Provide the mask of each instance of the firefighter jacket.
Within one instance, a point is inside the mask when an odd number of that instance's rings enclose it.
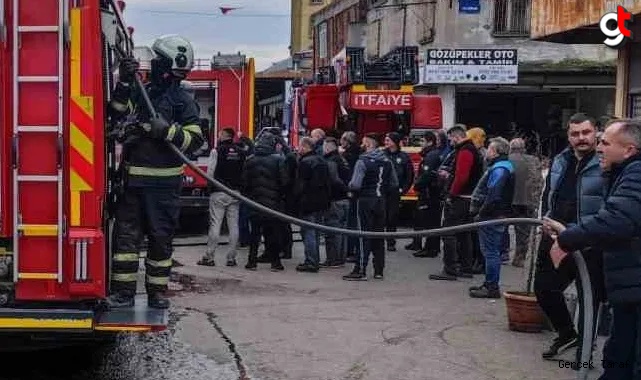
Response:
[[[154,139],[143,133],[132,139],[124,146],[123,157],[128,176],[128,186],[172,186],[181,184],[184,165],[180,158],[172,151],[167,142],[172,143],[186,154],[192,153],[203,145],[204,140],[199,123],[198,108],[195,101],[181,88],[179,82],[175,82],[166,87],[147,85],[147,91],[156,110],[171,126],[167,134],[166,141]],[[150,113],[146,106],[141,93],[122,83],[118,83],[113,95],[110,110],[115,119],[123,118],[129,115],[135,115],[140,123],[147,123],[150,118]]]
[[[394,152],[388,149],[383,150],[394,166],[398,181],[399,192],[402,194],[406,194],[413,184],[415,175],[413,165],[409,155],[405,152],[398,150]]]

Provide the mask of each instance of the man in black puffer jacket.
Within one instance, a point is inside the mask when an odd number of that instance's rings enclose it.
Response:
[[[610,337],[604,348],[603,357],[604,372],[599,380],[641,379],[641,163],[641,121],[628,119],[613,121],[605,131],[597,148],[602,169],[608,178],[606,199],[597,214],[585,217],[575,225],[564,226],[559,222],[549,219],[545,220],[545,230],[553,236],[559,234],[550,252],[553,265],[557,268],[570,252],[592,247],[603,248],[603,265],[607,298],[612,307],[612,328]]]
[[[247,159],[243,174],[243,194],[255,201],[273,210],[285,212],[285,199],[286,187],[289,181],[286,164],[284,157],[276,152],[277,138],[270,134],[264,134],[256,144],[254,154]],[[277,219],[252,209],[249,214],[251,229],[251,238],[249,256],[246,268],[250,270],[256,270],[258,248],[262,231],[265,242],[265,254],[271,259],[272,271],[278,271],[284,269],[280,261],[282,225]]]
[[[346,228],[349,208],[348,191],[348,184],[351,179],[350,168],[348,162],[338,153],[338,143],[336,139],[332,137],[325,138],[323,149],[324,151],[324,157],[328,165],[331,183],[331,205],[324,215],[324,220],[327,225],[340,228]],[[342,267],[345,263],[345,255],[347,248],[347,237],[339,234],[325,234],[326,261],[320,266],[329,267]]]
[[[299,216],[303,219],[315,223],[321,223],[323,214],[330,208],[331,187],[328,164],[321,156],[315,153],[315,147],[313,139],[306,137],[300,140],[299,149],[300,156],[294,193],[298,203]],[[305,253],[305,261],[296,267],[296,271],[318,273],[320,263],[319,240],[318,231],[307,227],[301,227],[301,234],[303,241]]]

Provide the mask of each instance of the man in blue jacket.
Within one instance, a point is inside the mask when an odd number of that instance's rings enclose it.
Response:
[[[500,137],[491,139],[487,152],[488,169],[477,186],[472,197],[471,213],[476,215],[475,220],[486,220],[509,217],[511,213],[514,190],[514,168],[508,157],[510,146],[506,139]],[[485,259],[485,282],[480,286],[470,288],[469,295],[474,298],[500,298],[499,282],[501,263],[501,252],[503,244],[503,238],[507,225],[493,225],[479,228],[479,241],[481,250]]]
[[[641,150],[641,124],[640,120],[622,119],[613,121],[606,129],[597,148],[600,160],[600,164],[608,179],[606,199],[597,214],[581,219],[577,225],[566,226],[552,219],[546,219],[545,229],[557,238],[550,252],[553,263],[557,268],[570,252],[590,247],[599,247],[603,249],[603,264],[607,297],[612,307],[612,328],[610,337],[604,348],[603,359],[604,372],[599,380],[641,379]]]

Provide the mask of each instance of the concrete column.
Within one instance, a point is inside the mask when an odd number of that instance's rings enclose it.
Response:
[[[628,84],[629,77],[630,55],[630,43],[624,45],[624,48],[618,51],[616,82],[615,111],[615,116],[618,117],[623,118],[628,116],[628,107],[627,103],[628,99],[629,83]]]
[[[446,131],[453,126],[456,122],[456,85],[443,85],[438,87],[438,95],[441,97],[443,110],[443,127]]]

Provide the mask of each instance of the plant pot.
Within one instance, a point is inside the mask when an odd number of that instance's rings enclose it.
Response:
[[[545,323],[545,316],[538,303],[536,297],[532,293],[522,292],[509,292],[504,292],[504,296],[506,303],[508,318],[509,329],[513,331],[532,333],[537,333],[543,330]]]

